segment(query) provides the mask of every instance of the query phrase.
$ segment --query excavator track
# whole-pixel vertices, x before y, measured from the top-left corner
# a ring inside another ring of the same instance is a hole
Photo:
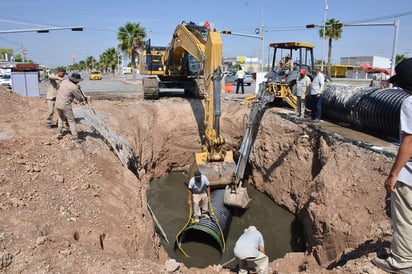
[[[159,86],[157,78],[151,77],[145,77],[147,78],[143,78],[142,83],[143,81],[143,89],[144,99],[159,99]]]

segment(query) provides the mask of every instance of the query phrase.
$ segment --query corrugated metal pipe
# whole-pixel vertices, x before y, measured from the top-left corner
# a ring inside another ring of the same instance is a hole
[[[409,96],[406,92],[401,89],[395,88],[380,89],[374,88],[362,88],[345,85],[340,85],[334,84],[326,89],[322,97],[322,111],[324,117],[339,121],[344,122],[356,127],[373,131],[383,134],[389,137],[399,138],[400,111],[401,105],[404,99]]]

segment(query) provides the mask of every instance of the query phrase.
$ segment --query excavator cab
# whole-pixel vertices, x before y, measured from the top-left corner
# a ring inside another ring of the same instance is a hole
[[[297,100],[292,91],[298,77],[300,69],[305,69],[311,79],[314,71],[314,58],[313,53],[314,45],[306,42],[279,42],[277,43],[271,43],[270,46],[273,50],[273,59],[271,69],[266,76],[268,87],[268,91],[273,93],[275,98],[273,103],[280,104],[284,101],[292,108],[296,109]]]

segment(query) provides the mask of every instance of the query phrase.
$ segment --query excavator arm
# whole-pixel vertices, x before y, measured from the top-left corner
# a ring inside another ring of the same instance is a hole
[[[228,206],[232,206],[245,208],[250,201],[247,192],[246,187],[243,186],[245,171],[249,156],[260,126],[260,123],[264,113],[274,99],[274,94],[267,91],[266,83],[261,83],[259,87],[259,91],[253,101],[250,102],[252,105],[250,113],[246,125],[239,153],[240,153],[230,185],[226,186],[224,199],[224,203]]]

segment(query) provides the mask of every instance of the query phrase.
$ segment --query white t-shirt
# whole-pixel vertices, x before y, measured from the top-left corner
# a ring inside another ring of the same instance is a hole
[[[245,230],[245,231],[240,237],[237,241],[234,248],[234,254],[238,259],[254,258],[258,257],[260,253],[259,251],[259,247],[264,247],[264,242],[262,234],[254,227],[252,226]]]
[[[196,182],[195,177],[192,177],[190,181],[189,180],[188,188],[192,190],[193,194],[197,194],[206,193],[207,189],[207,188],[209,185],[210,184],[206,176],[202,175],[201,174],[201,178],[200,182]]]
[[[402,132],[409,134],[412,134],[412,96],[408,96],[403,102],[401,107],[400,118],[400,141],[402,141]],[[400,181],[410,186],[412,186],[412,158],[410,158],[406,164],[401,170],[398,176],[398,181]]]

